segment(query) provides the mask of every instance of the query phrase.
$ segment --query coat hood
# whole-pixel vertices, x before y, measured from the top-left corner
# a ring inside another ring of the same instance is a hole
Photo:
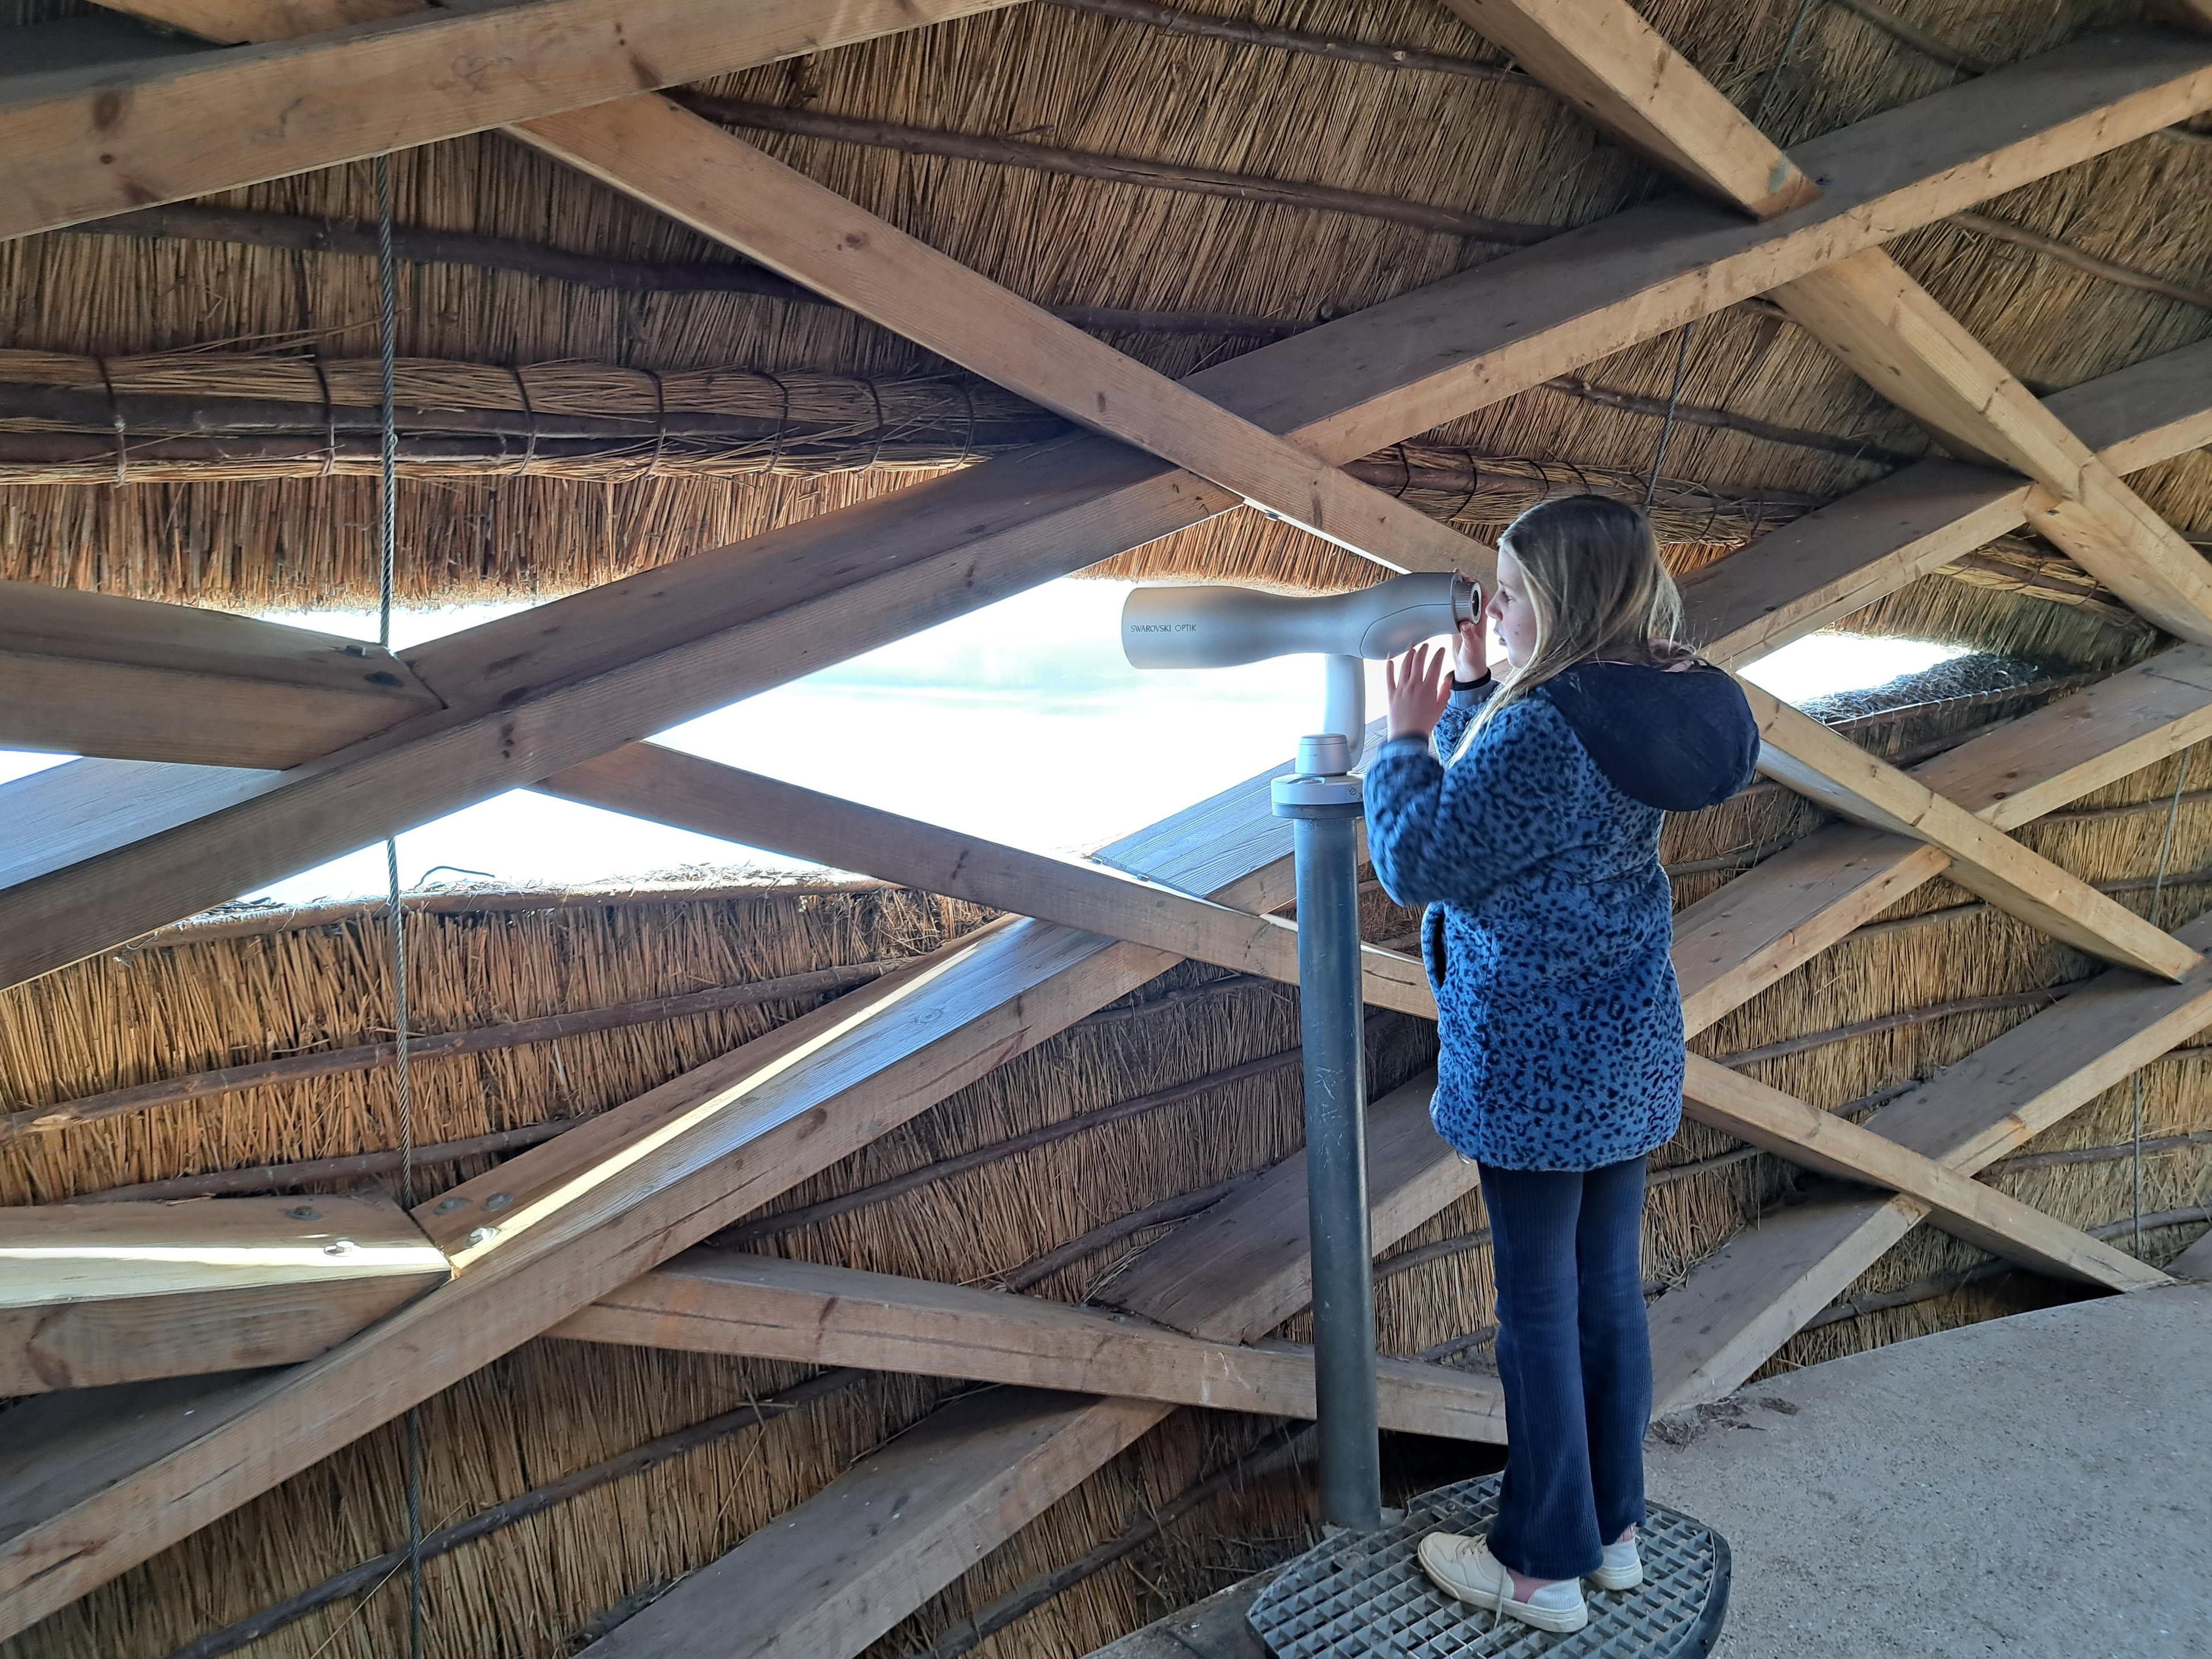
[[[1534,690],[1560,713],[1607,781],[1632,799],[1667,811],[1690,811],[1718,804],[1744,787],[1752,780],[1759,748],[1758,728],[1747,699],[1730,675],[1699,662],[1672,667],[1589,661],[1567,669]]]

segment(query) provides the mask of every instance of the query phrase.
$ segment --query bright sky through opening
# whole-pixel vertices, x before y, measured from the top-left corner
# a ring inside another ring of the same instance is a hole
[[[1126,665],[1119,647],[1118,617],[1127,584],[1063,579],[672,728],[658,739],[674,748],[985,837],[1049,854],[1084,853],[1288,759],[1299,736],[1319,723],[1322,677],[1316,659],[1291,657],[1230,670],[1139,672]],[[685,872],[810,870],[811,865],[519,790],[449,815],[399,837],[401,878],[411,888],[428,882],[567,886]],[[1747,670],[1747,676],[1789,702],[1883,684],[1961,653],[1928,642],[1822,634],[1795,642]],[[240,896],[291,903],[381,894],[386,872],[381,842]],[[483,605],[395,614],[394,646],[402,649],[520,607]],[[359,639],[375,637],[370,612],[272,613],[269,619]],[[64,757],[0,752],[0,781],[44,769]],[[1380,665],[1370,665],[1370,713],[1381,714]]]

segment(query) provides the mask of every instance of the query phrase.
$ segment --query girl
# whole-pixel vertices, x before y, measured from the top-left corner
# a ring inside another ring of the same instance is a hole
[[[1754,720],[1735,682],[1672,643],[1680,600],[1641,512],[1587,495],[1531,508],[1502,538],[1496,592],[1483,611],[1498,632],[1510,672],[1493,681],[1479,626],[1464,624],[1450,653],[1419,647],[1388,667],[1389,734],[1365,774],[1370,854],[1376,875],[1399,904],[1424,906],[1423,955],[1439,1006],[1441,1051],[1431,1115],[1437,1131],[1478,1169],[1492,1239],[1509,1451],[1498,1516],[1486,1539],[1432,1533],[1419,1550],[1428,1576],[1451,1595],[1550,1632],[1573,1632],[1588,1622],[1581,1579],[1614,1591],[1641,1583],[1642,1451],[1653,1389],[1639,1263],[1645,1157],[1679,1127],[1685,1041],[1670,948],[1670,891],[1656,855],[1661,815],[1717,804],[1749,781],[1759,744]]]

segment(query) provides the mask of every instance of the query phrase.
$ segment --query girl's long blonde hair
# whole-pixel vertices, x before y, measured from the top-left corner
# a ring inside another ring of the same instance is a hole
[[[1687,650],[1674,642],[1681,621],[1681,601],[1675,583],[1659,556],[1656,536],[1644,512],[1607,497],[1583,495],[1540,503],[1516,518],[1499,541],[1520,568],[1537,624],[1536,647],[1526,662],[1509,672],[1468,730],[1468,741],[1501,711],[1567,669],[1592,658],[1666,665],[1688,658]]]

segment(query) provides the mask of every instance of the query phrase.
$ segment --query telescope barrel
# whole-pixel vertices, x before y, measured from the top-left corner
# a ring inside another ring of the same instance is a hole
[[[1412,574],[1348,593],[1313,598],[1291,597],[1223,586],[1140,586],[1132,591],[1123,610],[1122,636],[1127,659],[1139,669],[1203,668],[1236,665],[1284,655],[1313,653],[1379,659],[1397,654],[1422,641],[1453,633],[1461,622],[1474,619],[1476,589],[1471,581],[1449,574]]]

